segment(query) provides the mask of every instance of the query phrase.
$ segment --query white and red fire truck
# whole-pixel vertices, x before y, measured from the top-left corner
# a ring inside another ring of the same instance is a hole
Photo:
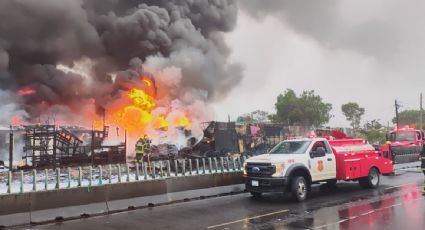
[[[324,138],[312,137],[314,138],[294,139],[284,141],[274,147],[269,153],[252,157],[246,160],[244,164],[244,173],[246,188],[254,197],[260,197],[262,193],[271,192],[291,192],[294,198],[298,201],[306,200],[312,184],[326,182],[333,185],[339,180],[351,181],[356,180],[363,188],[374,188],[378,186],[380,181],[380,175],[390,175],[394,172],[390,154],[384,155],[381,150],[377,151],[374,147],[362,139],[345,138],[336,140],[330,140],[333,138]]]

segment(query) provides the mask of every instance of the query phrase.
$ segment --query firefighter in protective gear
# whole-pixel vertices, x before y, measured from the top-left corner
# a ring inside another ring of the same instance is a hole
[[[139,139],[136,143],[136,159],[139,163],[143,161],[144,156],[146,156],[147,155],[149,159],[150,149],[150,145],[151,141],[148,139],[146,135],[143,136],[143,137]]]

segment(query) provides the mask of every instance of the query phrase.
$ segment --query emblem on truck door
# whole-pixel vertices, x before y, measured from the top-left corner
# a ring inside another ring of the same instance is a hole
[[[260,172],[260,168],[258,167],[253,167],[252,170],[253,173],[257,173]]]
[[[319,172],[323,171],[324,167],[323,162],[324,161],[320,160],[318,162],[318,171],[321,171]]]

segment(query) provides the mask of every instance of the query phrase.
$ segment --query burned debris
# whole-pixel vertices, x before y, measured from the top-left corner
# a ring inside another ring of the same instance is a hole
[[[168,144],[150,145],[149,148],[145,148],[144,157],[139,157],[145,162],[172,159],[191,159],[215,157],[224,157],[234,155],[253,155],[265,153],[278,143],[288,138],[292,138],[304,135],[311,129],[309,127],[297,126],[286,126],[282,124],[255,124],[241,125],[234,122],[220,122],[212,121],[203,123],[204,127],[203,136],[198,140],[194,137],[188,138],[187,146],[179,150],[176,145]],[[136,145],[136,153],[142,142],[147,143],[149,140],[145,137],[140,139]]]
[[[182,148],[172,143],[159,143],[153,144],[149,136],[144,135],[128,145],[127,138],[112,145],[107,144],[109,135],[109,126],[104,126],[99,130],[90,130],[79,127],[60,127],[53,125],[32,125],[22,126],[13,130],[4,130],[0,132],[1,148],[3,152],[3,161],[7,160],[6,153],[9,146],[9,159],[12,159],[13,151],[24,153],[14,161],[18,169],[45,168],[84,165],[97,165],[125,163],[128,158],[130,162],[146,162],[185,159],[193,159],[247,155],[253,155],[265,153],[282,140],[302,136],[309,132],[310,127],[294,126],[288,126],[281,124],[262,123],[258,124],[238,124],[234,122],[220,122],[213,121],[202,123],[203,135],[199,137],[194,137],[190,131],[182,128],[187,143]],[[17,140],[22,139],[19,145],[13,143],[13,139]],[[8,139],[10,134],[9,143],[4,141]]]
[[[118,145],[109,146],[103,145],[104,138],[108,137],[109,127],[105,126],[103,130],[69,129],[52,125],[29,125],[31,126],[24,126],[23,140],[24,138],[23,156],[24,164],[17,167],[22,169],[46,167],[55,167],[90,164],[95,165],[117,163],[124,163],[126,160],[126,146],[125,141]],[[83,138],[89,140],[83,141]]]

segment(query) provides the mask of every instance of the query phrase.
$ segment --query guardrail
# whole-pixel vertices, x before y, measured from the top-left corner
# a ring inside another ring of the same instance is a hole
[[[101,186],[105,184],[116,184],[137,181],[144,181],[162,179],[176,177],[181,177],[212,174],[230,172],[238,172],[242,171],[242,165],[246,158],[245,156],[242,157],[215,157],[195,159],[185,159],[158,161],[130,164],[118,164],[102,166],[74,167],[27,171],[9,172],[0,174],[0,195],[9,194],[74,188],[85,187],[89,189],[94,186]]]

